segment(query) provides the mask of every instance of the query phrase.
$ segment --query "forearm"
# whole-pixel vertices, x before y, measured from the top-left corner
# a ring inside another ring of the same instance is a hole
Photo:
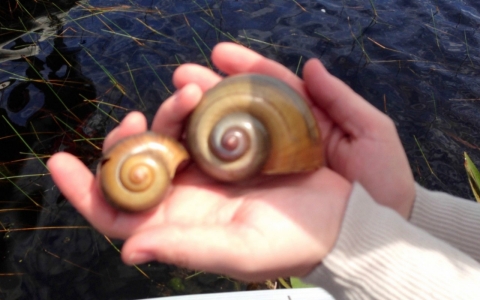
[[[409,222],[425,230],[431,234],[443,240],[474,258],[475,260],[480,261],[480,204],[457,197],[441,192],[430,191],[416,184],[416,198]]]
[[[356,184],[352,193],[342,226],[341,233],[333,250],[314,271],[312,271],[304,280],[322,286],[337,299],[351,298],[384,299],[434,298],[439,299],[474,299],[480,291],[480,265],[473,259],[439,239],[410,224],[394,211],[377,204],[360,185]]]

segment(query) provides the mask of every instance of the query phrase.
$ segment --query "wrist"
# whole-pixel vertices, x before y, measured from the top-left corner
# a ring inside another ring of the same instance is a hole
[[[336,243],[341,231],[342,225],[349,200],[353,188],[353,184],[346,179],[335,172],[331,171],[336,176],[334,184],[336,188],[332,192],[332,196],[328,198],[329,206],[331,208],[331,212],[329,216],[327,216],[328,231],[325,232],[330,236],[327,237],[325,245],[326,247],[326,251],[325,256],[332,251]]]
[[[314,268],[323,261],[328,254],[334,249],[341,232],[342,225],[350,196],[353,188],[353,184],[337,173],[327,168],[323,171],[329,173],[327,178],[317,185],[319,190],[316,193],[317,199],[323,203],[318,205],[323,208],[321,212],[311,218],[315,222],[314,226],[316,235],[314,236],[316,247],[311,247],[311,259],[309,264],[299,276],[306,275]],[[319,200],[317,195],[323,195]]]

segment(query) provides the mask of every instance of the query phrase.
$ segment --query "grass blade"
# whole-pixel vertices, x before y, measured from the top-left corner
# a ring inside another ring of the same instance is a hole
[[[18,132],[15,128],[8,120],[3,114],[2,116],[5,121],[9,126],[22,141],[31,152],[46,169],[48,170],[47,166],[46,165],[43,161],[33,150],[30,146],[23,138]]]
[[[464,156],[465,160],[464,164],[467,172],[468,180],[476,201],[480,203],[480,173],[479,171],[469,156],[466,152],[464,152]]]

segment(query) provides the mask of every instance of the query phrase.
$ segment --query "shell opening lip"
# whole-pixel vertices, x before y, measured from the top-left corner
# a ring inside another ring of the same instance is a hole
[[[110,158],[104,157],[103,157],[100,159],[99,166],[102,166],[110,160]]]

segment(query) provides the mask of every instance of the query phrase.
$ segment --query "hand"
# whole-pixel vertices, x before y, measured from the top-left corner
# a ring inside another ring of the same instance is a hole
[[[145,213],[131,214],[120,212],[109,206],[102,197],[92,174],[78,159],[66,153],[57,153],[47,163],[54,179],[61,191],[87,220],[101,232],[110,236],[127,240],[122,250],[122,259],[129,264],[157,260],[189,268],[219,273],[246,280],[259,280],[281,276],[304,276],[331,251],[337,238],[351,187],[347,180],[325,167],[309,174],[257,178],[247,185],[226,185],[218,183],[202,174],[193,164],[176,176],[171,193],[159,206]],[[185,119],[198,102],[203,92],[222,79],[209,70],[195,65],[189,65],[178,69],[174,76],[174,83],[180,90],[162,105],[153,122],[152,130],[177,138],[181,136]],[[130,113],[105,141],[104,148],[108,149],[113,143],[126,136],[145,131],[147,126],[144,117],[138,113]],[[302,81],[286,69],[252,52],[235,46],[233,50],[247,61],[268,62],[263,69],[260,65],[253,71],[271,75],[270,64],[279,70],[277,74],[293,86],[302,87]],[[250,70],[231,70],[227,63],[219,68],[230,75]],[[219,56],[227,54],[216,49],[213,57]]]
[[[352,182],[358,181],[378,203],[394,209],[406,219],[409,218],[413,206],[415,195],[415,188],[413,175],[405,152],[393,122],[389,117],[385,115],[348,87],[345,83],[328,73],[328,72],[317,59],[312,59],[305,64],[303,75],[307,91],[313,100],[314,108],[318,108],[318,116],[324,136],[324,143],[326,147],[326,158],[329,167]]]
[[[212,59],[216,66],[227,74],[233,74],[249,72],[266,74],[284,81],[311,101],[310,105],[319,123],[323,136],[327,166],[352,182],[358,181],[378,203],[390,207],[408,219],[413,205],[415,195],[414,178],[393,121],[352,90],[343,82],[330,74],[317,59],[312,59],[307,62],[303,71],[304,82],[283,66],[243,47],[233,44],[224,43],[216,46],[212,54]],[[185,64],[177,69],[174,75],[174,82],[178,89],[195,82],[204,91],[222,79],[209,69],[197,65]],[[157,117],[153,124],[154,131],[165,127],[164,117]],[[163,110],[173,113],[172,104],[165,103],[165,107],[161,108],[159,114],[163,116]],[[181,127],[170,130],[178,135]],[[189,107],[193,107],[194,103],[188,102]]]

